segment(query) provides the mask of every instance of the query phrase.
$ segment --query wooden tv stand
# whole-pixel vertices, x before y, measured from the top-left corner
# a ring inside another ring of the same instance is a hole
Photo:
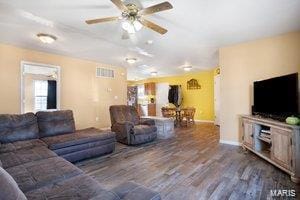
[[[300,183],[300,126],[295,126],[273,120],[260,117],[256,116],[246,115],[242,115],[242,130],[243,134],[242,139],[243,140],[242,144],[243,148],[247,149],[251,151],[287,173],[291,175],[291,180],[296,183]]]

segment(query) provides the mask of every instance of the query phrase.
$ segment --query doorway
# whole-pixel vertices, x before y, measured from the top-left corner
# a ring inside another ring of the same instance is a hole
[[[21,62],[21,113],[33,112],[34,113],[38,111],[52,111],[60,109],[60,67],[51,65],[35,63],[27,62]]]

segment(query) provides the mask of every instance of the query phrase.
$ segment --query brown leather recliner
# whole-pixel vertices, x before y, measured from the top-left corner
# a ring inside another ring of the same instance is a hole
[[[140,119],[137,111],[135,107],[131,106],[123,105],[114,105],[110,106],[111,128],[112,131],[116,133],[116,137],[117,141],[125,144],[132,145],[136,145],[145,143],[153,141],[157,138],[157,129],[154,120],[146,119]]]

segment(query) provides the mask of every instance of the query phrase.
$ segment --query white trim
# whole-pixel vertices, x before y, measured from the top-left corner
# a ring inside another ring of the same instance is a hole
[[[196,119],[193,121],[198,122],[210,123],[214,123],[214,121],[212,120],[196,120]]]
[[[104,127],[100,128],[100,130],[107,131],[111,131],[111,127]]]
[[[21,77],[20,82],[20,103],[21,113],[24,113],[24,78],[23,79],[24,73],[24,65],[34,65],[42,67],[46,67],[55,68],[58,70],[57,79],[57,109],[55,110],[60,110],[60,101],[61,83],[61,67],[59,66],[47,64],[37,63],[25,61],[21,61],[20,66],[20,73]]]
[[[223,140],[219,140],[219,143],[233,145],[237,146],[241,146],[241,143],[239,142],[233,141]]]

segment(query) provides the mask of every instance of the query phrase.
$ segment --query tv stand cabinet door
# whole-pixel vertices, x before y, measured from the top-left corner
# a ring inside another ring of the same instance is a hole
[[[248,147],[253,148],[253,136],[254,128],[253,123],[247,120],[244,120],[243,123],[243,144],[247,146]]]
[[[292,134],[290,131],[272,127],[271,130],[271,139],[272,143],[271,152],[271,159],[283,167],[289,170],[291,169],[292,161],[292,154],[291,150],[292,150],[291,138],[291,134]]]

